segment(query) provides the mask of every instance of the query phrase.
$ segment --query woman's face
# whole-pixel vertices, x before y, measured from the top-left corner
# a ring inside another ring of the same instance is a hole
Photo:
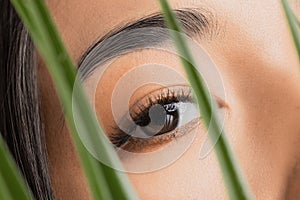
[[[170,0],[173,9],[185,10],[183,20],[194,13],[194,20],[188,17],[187,24],[191,27],[203,26],[198,30],[187,34],[207,52],[219,73],[206,77],[208,86],[212,88],[210,93],[218,99],[220,113],[225,113],[224,128],[256,199],[295,199],[300,198],[299,186],[300,182],[300,122],[300,78],[299,65],[283,13],[279,2],[272,0],[233,1],[209,0]],[[213,152],[208,154],[204,159],[199,159],[200,149],[206,138],[206,132],[199,117],[185,81],[185,75],[177,56],[170,52],[164,50],[168,45],[158,45],[153,48],[147,48],[148,43],[141,49],[122,55],[114,55],[113,61],[96,67],[93,73],[84,80],[84,84],[106,133],[113,143],[129,153],[120,158],[128,171],[129,178],[141,199],[226,199],[227,195],[218,162]],[[151,0],[116,0],[108,1],[48,0],[47,4],[73,59],[78,62],[89,47],[109,32],[137,21],[141,18],[149,18],[160,11],[158,1]],[[51,176],[57,199],[90,199],[90,194],[68,129],[64,122],[61,108],[49,75],[41,61],[39,74]],[[137,128],[152,129],[151,125],[161,125],[159,133],[151,138],[135,140],[126,138],[120,130],[123,110],[128,108]],[[152,114],[153,119],[159,119],[159,112],[166,114],[168,120],[167,124],[151,124],[144,118]],[[296,1],[290,1],[297,10],[300,3]],[[192,50],[196,57],[200,53],[195,46]],[[202,62],[200,55],[199,65],[209,71]],[[207,19],[207,23],[200,23],[196,20]],[[148,103],[150,98],[161,103]],[[107,52],[113,48],[108,41]],[[179,111],[182,108],[191,112]],[[133,34],[139,31],[134,29]]]

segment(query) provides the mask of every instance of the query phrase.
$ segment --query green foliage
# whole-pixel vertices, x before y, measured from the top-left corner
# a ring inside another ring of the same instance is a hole
[[[7,200],[12,200],[16,199],[21,200],[28,200],[32,199],[32,196],[25,183],[19,171],[16,166],[16,165],[7,148],[1,136],[0,137],[0,162],[1,160],[0,169],[0,199]]]
[[[300,35],[299,33],[300,23],[299,21],[293,12],[288,3],[287,0],[281,0],[282,4],[287,21],[291,31],[292,37],[293,38],[299,60],[300,60]]]
[[[221,126],[217,116],[216,106],[215,102],[211,97],[202,78],[199,74],[195,66],[195,62],[189,49],[187,43],[181,33],[182,33],[179,23],[176,19],[175,15],[168,4],[167,0],[159,0],[168,26],[172,31],[172,36],[180,56],[182,54],[181,60],[187,75],[190,83],[194,91],[199,107],[201,115],[204,120],[205,124],[208,129],[210,137],[212,141],[218,140],[214,148],[223,173],[223,176],[226,184],[230,199],[234,199],[238,200],[245,199],[251,199],[251,195],[250,191],[247,186],[246,182],[242,176],[233,152],[226,138],[224,131]]]
[[[93,197],[97,200],[103,199],[107,200],[112,199],[138,199],[126,175],[106,166],[94,158],[87,150],[80,140],[73,117],[73,107],[81,118],[80,125],[84,130],[85,133],[90,133],[86,136],[95,151],[101,153],[113,168],[122,169],[120,161],[98,123],[96,115],[92,109],[81,85],[76,79],[75,66],[69,56],[61,40],[44,1],[40,0],[12,0],[13,5],[27,27],[37,48],[44,59],[53,79],[64,110],[67,121],[70,129],[86,175],[90,186]],[[76,95],[73,97],[73,88],[76,88]]]

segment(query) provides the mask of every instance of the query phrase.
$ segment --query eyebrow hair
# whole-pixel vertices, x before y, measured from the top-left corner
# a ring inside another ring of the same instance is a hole
[[[78,73],[81,79],[84,80],[91,75],[98,66],[116,57],[137,49],[155,47],[167,41],[170,41],[169,33],[162,13],[158,13],[148,16],[114,29],[105,35],[99,40],[88,48],[86,52],[81,57],[78,64]],[[183,32],[190,37],[197,36],[201,39],[207,38],[212,39],[219,33],[219,25],[216,17],[209,11],[202,9],[192,9],[178,9],[174,11],[182,27]]]

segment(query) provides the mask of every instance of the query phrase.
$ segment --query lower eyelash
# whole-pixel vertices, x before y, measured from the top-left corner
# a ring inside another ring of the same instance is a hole
[[[140,152],[145,151],[145,148],[150,147],[154,147],[158,145],[162,145],[170,142],[175,139],[180,137],[188,133],[200,125],[201,121],[198,117],[185,125],[177,128],[170,132],[162,135],[156,136],[149,138],[143,138],[131,137],[120,147],[116,147],[119,149],[123,149],[130,152]]]

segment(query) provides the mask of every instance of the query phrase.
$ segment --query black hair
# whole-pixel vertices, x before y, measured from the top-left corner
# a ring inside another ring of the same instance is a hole
[[[34,195],[35,199],[43,200],[45,199],[50,200],[54,199],[54,194],[51,183],[48,166],[48,162],[45,141],[45,133],[41,118],[37,74],[37,61],[35,48],[27,30],[15,11],[9,0],[1,0],[0,3],[0,92],[0,131],[10,150],[17,164]]]

